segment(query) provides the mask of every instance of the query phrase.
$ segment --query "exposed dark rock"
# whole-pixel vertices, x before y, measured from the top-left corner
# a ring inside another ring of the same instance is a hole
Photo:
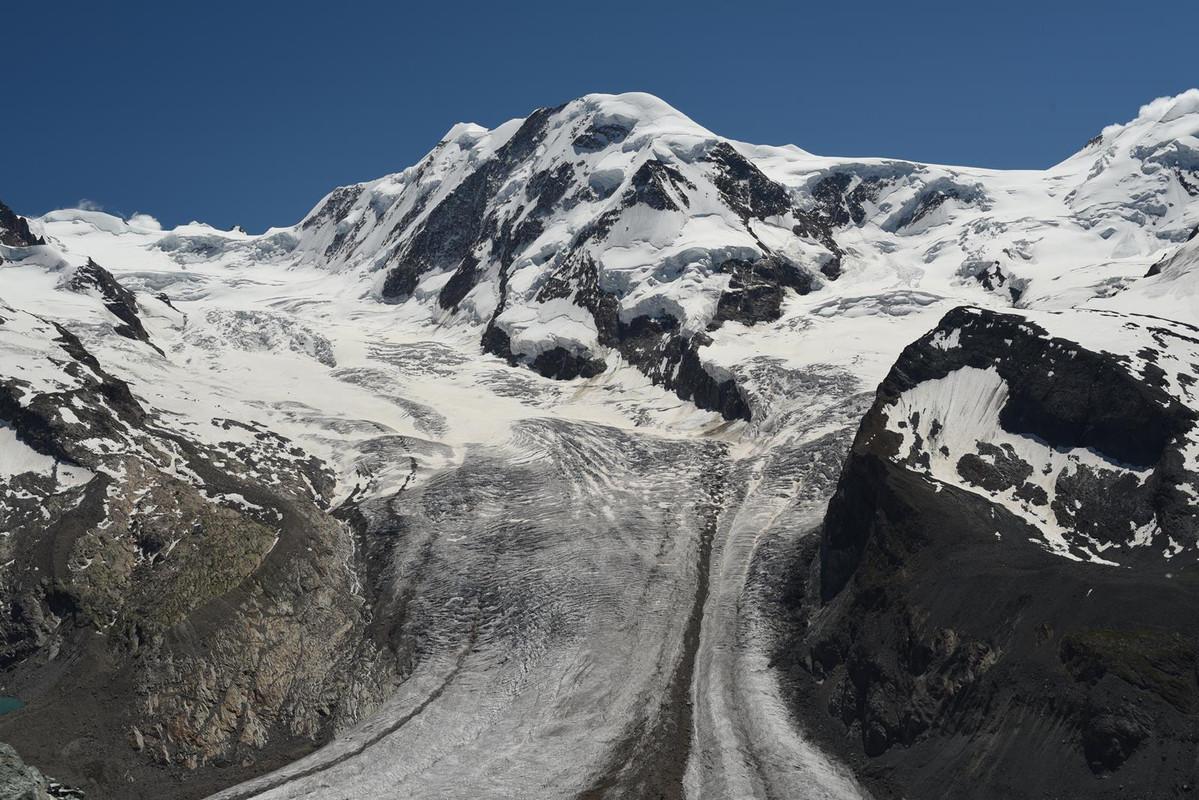
[[[524,162],[544,137],[548,120],[557,109],[540,109],[529,116],[509,141],[473,172],[429,213],[419,229],[404,246],[389,258],[382,293],[385,298],[396,300],[410,296],[421,276],[428,272],[457,269],[475,248],[487,243],[491,244],[493,254],[502,251],[514,252],[514,241],[505,242],[499,239],[516,236],[519,241],[531,241],[530,228],[511,230],[511,221],[500,221],[487,215],[488,203],[510,173]],[[547,179],[545,188],[552,194],[554,181]],[[465,295],[460,284],[454,292]],[[407,226],[402,221],[396,229]]]
[[[1144,277],[1152,277],[1161,273],[1165,264],[1173,258],[1177,250],[1174,250],[1167,253],[1150,267]],[[1199,234],[1199,224],[1191,230],[1184,242],[1189,242],[1195,239]]]
[[[514,366],[519,362],[511,349],[511,341],[510,336],[493,322],[485,331],[480,342],[484,352],[500,357]]]
[[[532,366],[540,374],[546,377],[567,380],[579,377],[591,378],[601,374],[606,370],[607,366],[605,361],[573,353],[561,347],[556,347],[538,355],[533,361]]]
[[[721,264],[719,272],[730,275],[729,287],[720,297],[714,321],[715,326],[724,321],[735,321],[750,325],[765,321],[773,321],[779,318],[786,289],[790,288],[802,295],[810,292],[813,287],[813,277],[804,270],[776,257],[767,256],[754,261],[731,259]]]
[[[569,380],[580,377],[591,378],[603,373],[608,367],[603,359],[593,357],[586,353],[576,353],[559,346],[539,354],[534,358],[525,360],[511,351],[511,343],[509,335],[500,327],[493,325],[488,328],[483,337],[482,344],[484,351],[500,357],[513,366],[527,360],[529,366],[544,377],[565,380]]]
[[[0,201],[0,244],[11,247],[26,247],[46,244],[44,239],[36,236],[32,233],[25,218],[17,215],[7,206]]]
[[[1014,282],[1010,283],[1006,274],[998,262],[994,263],[984,269],[977,272],[974,277],[987,291],[999,291],[1006,287],[1013,303],[1017,302],[1023,294],[1023,290],[1016,286]]]
[[[363,186],[349,186],[337,189],[322,208],[303,223],[302,228],[308,229],[330,221],[340,221],[346,218],[350,210],[362,195]],[[339,226],[325,252],[326,258],[333,258],[352,242],[365,224],[366,219],[363,215],[353,226]]]
[[[505,222],[496,231],[494,219],[485,223],[476,246],[479,250],[489,243],[491,254],[498,257],[500,270],[505,270],[510,266],[515,253],[534,241],[544,228],[541,219],[549,215],[562,201],[571,184],[573,169],[570,164],[562,164],[554,170],[537,173],[526,183],[525,194],[530,204],[527,215],[514,229],[510,222]],[[478,283],[485,271],[473,251],[463,256],[460,264],[439,295],[438,302],[443,309],[456,308],[469,291]]]
[[[798,222],[793,230],[797,235],[820,242],[832,255],[821,267],[821,272],[832,281],[840,277],[845,252],[834,239],[835,229],[864,224],[867,214],[865,204],[876,199],[887,182],[887,178],[880,175],[857,176],[849,172],[835,172],[816,181],[810,188],[812,207],[795,211]]]
[[[603,291],[599,284],[599,270],[593,259],[579,247],[574,247],[561,266],[550,277],[537,294],[537,301],[544,302],[555,299],[571,298],[573,302],[591,313],[597,328],[599,344],[608,347],[616,347],[619,341],[618,302],[615,296]]]
[[[1033,468],[1014,454],[1010,445],[1006,445],[1002,448],[979,441],[976,445],[976,453],[967,453],[960,458],[956,466],[957,472],[972,484],[991,492],[1003,492],[1009,489],[1016,489],[1016,495],[1039,505],[1047,505],[1048,499],[1045,489],[1028,482],[1033,473]]]
[[[792,208],[792,201],[789,193],[785,187],[769,179],[764,173],[727,143],[721,142],[710,149],[706,158],[716,166],[718,174],[714,181],[725,202],[744,219],[756,218],[760,219],[787,214]]]
[[[988,291],[993,291],[1001,287],[1006,283],[1007,279],[1006,275],[1000,267],[998,262],[994,262],[993,264],[985,269],[980,271],[975,275],[975,279]]]
[[[122,322],[114,328],[117,333],[128,338],[152,344],[149,335],[140,319],[136,295],[123,286],[105,269],[89,258],[86,264],[77,270],[70,283],[70,289],[80,292],[95,291],[104,302],[107,309]]]
[[[958,199],[959,193],[954,189],[936,190],[922,194],[916,205],[895,223],[896,230],[907,227],[923,218],[950,199]]]
[[[472,174],[430,213],[420,229],[401,252],[395,256],[382,288],[383,297],[390,299],[401,299],[411,294],[420,278],[427,271],[457,268],[476,245],[482,233],[488,197],[486,186],[492,178],[492,169],[486,165]]]
[[[574,169],[570,163],[563,163],[553,170],[538,172],[529,179],[525,189],[526,197],[531,205],[530,214],[543,217],[550,214],[563,199],[572,184]]]
[[[687,337],[678,330],[678,322],[671,317],[652,317],[642,316],[620,326],[620,351],[626,360],[638,368],[656,384],[674,392],[682,399],[691,401],[701,408],[719,412],[727,419],[750,419],[750,409],[735,381],[730,377],[722,380],[712,376],[703,366],[698,354],[699,349],[711,343],[711,339],[702,333]]]
[[[1178,450],[1196,417],[1158,386],[1139,380],[1119,357],[1055,339],[1020,317],[957,308],[946,316],[937,330],[907,348],[879,389],[875,405],[863,421],[827,513],[811,571],[799,567],[787,595],[794,619],[793,637],[777,654],[777,664],[789,678],[795,703],[813,736],[849,761],[876,797],[1164,797],[1197,783],[1193,744],[1199,737],[1199,588],[1193,564],[1162,565],[1160,539],[1120,568],[1076,562],[1046,550],[1038,530],[988,499],[988,492],[1022,488],[1035,503],[1030,467],[1010,450],[983,443],[956,463],[958,472],[980,489],[977,493],[929,480],[918,464],[898,453],[899,436],[887,430],[887,410],[900,393],[965,366],[996,369],[1008,384],[1009,398],[1000,416],[1004,429],[1041,439],[1052,447],[1087,447],[1120,463],[1154,468],[1143,487],[1115,470],[1106,478],[1082,467],[1058,484],[1054,512],[1099,541],[1125,541],[1131,523],[1155,518],[1173,540],[1193,542],[1199,533],[1177,490]],[[932,345],[934,336],[954,331],[960,339],[951,349]]]
[[[473,254],[468,254],[463,259],[458,268],[444,286],[438,296],[438,302],[441,307],[447,309],[456,309],[461,302],[477,283],[480,271],[480,265],[478,260]]]
[[[696,187],[671,166],[655,160],[651,160],[643,163],[633,175],[630,181],[630,188],[623,199],[623,205],[627,208],[637,205],[645,205],[657,211],[677,211],[690,204],[684,189],[694,190]]]
[[[301,228],[310,229],[329,221],[342,219],[347,215],[354,204],[362,194],[362,187],[358,185],[340,187],[332,192],[320,209],[303,222]]]
[[[978,202],[978,190],[959,186],[948,181],[942,180],[933,182],[919,192],[915,199],[907,204],[896,217],[890,220],[887,227],[893,231],[899,231],[910,226],[924,218],[950,200],[957,200],[967,203]]]
[[[855,176],[847,172],[835,172],[817,181],[811,188],[812,199],[815,204],[812,210],[812,215],[832,228],[844,227],[850,225],[861,225],[866,219],[865,203],[875,200],[886,181],[880,176],[866,176],[854,183]],[[854,184],[854,188],[849,190],[850,184]]]
[[[0,797],[4,800],[53,800],[57,798],[83,800],[86,793],[48,778],[35,768],[25,764],[15,750],[7,744],[0,743]]]
[[[96,463],[95,455],[77,443],[89,435],[117,442],[125,441],[124,429],[128,426],[139,427],[145,424],[146,412],[134,397],[127,384],[106,372],[75,336],[60,326],[54,325],[58,336],[55,340],[69,359],[63,369],[83,382],[83,388],[66,395],[39,394],[31,399],[25,398],[25,390],[17,380],[0,379],[0,419],[8,422],[26,445],[38,452],[63,462],[91,467]],[[72,429],[58,411],[64,405],[79,406],[76,416],[80,416],[89,428],[85,431]]]
[[[623,141],[631,130],[627,126],[614,123],[606,123],[604,124],[593,124],[587,130],[580,134],[573,140],[572,144],[576,152],[595,152],[603,149],[613,144],[617,144]]]
[[[865,213],[858,202],[850,207],[847,191],[855,176],[848,173],[834,173],[819,180],[812,186],[811,195],[815,204],[814,213],[832,227],[841,227],[851,224],[860,224],[864,219]]]

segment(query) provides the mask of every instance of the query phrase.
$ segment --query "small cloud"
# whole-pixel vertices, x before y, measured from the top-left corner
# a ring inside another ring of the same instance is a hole
[[[161,223],[155,218],[148,214],[140,212],[136,212],[127,220],[131,226],[151,230],[158,231],[162,230]]]
[[[101,212],[105,209],[100,203],[89,199],[83,198],[77,201],[76,207],[82,210],[88,211]]]

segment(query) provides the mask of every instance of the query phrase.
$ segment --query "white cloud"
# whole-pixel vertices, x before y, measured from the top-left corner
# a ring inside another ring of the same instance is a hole
[[[140,212],[135,212],[128,220],[130,226],[157,231],[162,230],[161,223],[155,218],[148,214]]]
[[[77,201],[76,207],[82,210],[99,212],[104,210],[104,206],[97,202],[86,198],[82,198]]]

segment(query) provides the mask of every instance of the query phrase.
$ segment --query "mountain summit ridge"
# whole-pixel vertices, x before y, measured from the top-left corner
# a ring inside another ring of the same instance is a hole
[[[1069,249],[1083,252],[1070,260],[1154,255],[1182,239],[1199,221],[1189,198],[1196,164],[1171,159],[1199,129],[1199,113],[1189,107],[1191,93],[1146,106],[1139,117],[1110,136],[1163,125],[1167,140],[1146,151],[1144,131],[1134,144],[1111,144],[1094,160],[1088,150],[1045,172],[1004,172],[932,166],[899,161],[834,159],[778,148],[757,164],[758,149],[716,136],[650,94],[590,95],[487,131],[460,129],[408,172],[334,191],[303,222],[298,252],[378,274],[372,290],[389,300],[437,300],[437,305],[484,329],[482,339],[495,354],[532,364],[545,353],[588,364],[592,372],[626,341],[621,326],[665,325],[683,332],[678,345],[686,350],[692,337],[731,319],[750,325],[774,321],[788,292],[818,292],[835,280],[851,281],[894,260],[895,248],[922,234],[931,241],[912,270],[937,261],[950,267],[942,280],[1000,285],[1019,293],[1037,289],[1036,240],[1024,241],[1012,228],[1068,224],[1051,249],[1059,264]],[[446,248],[446,233],[463,227],[479,232]],[[957,251],[938,252],[951,232],[960,232]],[[895,283],[917,289],[916,283],[890,267]],[[1046,217],[1028,219],[1028,208],[1039,208]]]

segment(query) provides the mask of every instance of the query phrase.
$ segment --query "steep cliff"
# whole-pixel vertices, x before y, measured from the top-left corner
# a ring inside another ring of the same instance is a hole
[[[855,761],[881,797],[1164,797],[1196,786],[1193,743],[1199,734],[1199,518],[1194,509],[1199,490],[1199,395],[1192,390],[1199,357],[1199,329],[1153,318],[1077,312],[1020,316],[960,308],[901,354],[861,426],[824,521],[811,573],[795,579],[793,637],[777,656],[792,677],[797,707],[820,738]]]

